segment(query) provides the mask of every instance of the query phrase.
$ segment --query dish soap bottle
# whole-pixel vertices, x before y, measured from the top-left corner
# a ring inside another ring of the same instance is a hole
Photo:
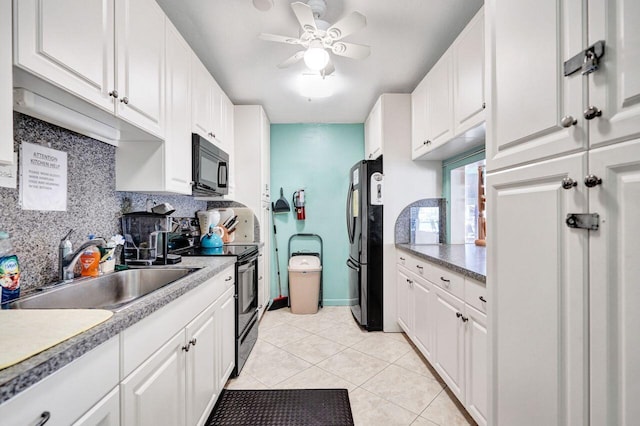
[[[0,231],[0,280],[1,294],[0,303],[4,304],[19,297],[20,293],[20,271],[18,259],[16,255],[12,254],[13,249],[9,238],[9,234],[3,231]]]
[[[100,251],[97,247],[93,246],[88,246],[83,252],[80,256],[79,260],[81,264],[81,276],[85,276],[94,277],[99,276],[99,264],[101,256]],[[95,235],[91,234],[89,236],[89,240],[93,240]]]

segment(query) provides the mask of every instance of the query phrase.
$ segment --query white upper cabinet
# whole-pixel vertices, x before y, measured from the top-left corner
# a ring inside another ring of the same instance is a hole
[[[382,143],[384,128],[383,130],[382,109],[382,98],[380,97],[376,102],[365,122],[364,128],[365,134],[365,159],[370,160],[378,158],[382,153]]]
[[[123,118],[158,136],[163,136],[164,94],[165,32],[165,15],[154,0],[118,0],[116,5],[117,77],[118,102],[116,111]]]
[[[412,159],[439,160],[448,158],[482,144],[484,140],[484,129],[478,127],[485,121],[484,43],[484,9],[481,8],[450,47],[432,68],[412,93]]]
[[[485,106],[484,79],[485,74],[484,47],[484,11],[482,8],[465,28],[453,44],[453,87],[454,123],[453,134],[458,135],[479,124],[485,120],[484,110]]]
[[[95,0],[91,1],[63,0],[52,2],[27,0],[14,2],[16,21],[14,62],[16,66],[61,89],[126,121],[154,136],[162,139],[164,128],[164,13],[154,0]],[[38,84],[34,84],[35,90],[42,89]],[[44,93],[46,98],[51,93]]]
[[[11,59],[12,49],[12,14],[11,1],[7,0],[0,1],[0,164],[10,164],[14,161],[13,148],[13,128],[12,95],[12,63]]]
[[[487,44],[488,50],[487,58],[491,59],[487,90],[490,98],[487,104],[491,124],[487,129],[487,138],[486,163],[488,171],[495,170],[580,150],[586,148],[586,130],[583,112],[583,78],[579,72],[567,77],[563,76],[563,62],[583,50],[582,4],[581,0],[564,0],[553,2],[496,0],[490,5],[486,5],[488,22],[492,22],[492,30],[486,32],[493,37]],[[563,127],[563,117],[567,126]]]
[[[14,1],[14,14],[17,24],[14,56],[15,64],[103,109],[114,112],[114,98],[110,95],[115,89],[115,0],[96,0],[92,1],[60,0],[55,2],[34,0]]]
[[[640,55],[638,51],[640,44],[640,30],[638,24],[640,20],[640,3],[636,0],[619,0],[615,1],[589,0],[588,46],[600,40],[605,40],[605,52],[600,68],[589,76],[589,105],[600,110],[602,115],[591,120],[589,127],[590,147],[640,137]]]

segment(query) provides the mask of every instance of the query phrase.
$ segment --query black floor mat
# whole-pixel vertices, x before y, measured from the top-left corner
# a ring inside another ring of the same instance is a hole
[[[347,426],[354,425],[349,399],[348,391],[344,389],[302,389],[280,390],[225,390],[222,393],[205,426],[264,426],[292,426],[296,425],[341,426]]]

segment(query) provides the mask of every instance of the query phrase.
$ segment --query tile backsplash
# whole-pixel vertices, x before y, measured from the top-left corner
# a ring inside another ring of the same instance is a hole
[[[22,114],[14,112],[14,149],[18,152],[21,141],[48,146],[54,149],[64,151],[68,153],[68,190],[67,211],[38,211],[22,210],[19,203],[19,190],[0,187],[0,229],[10,233],[15,254],[19,257],[21,269],[21,286],[24,292],[57,280],[58,245],[60,240],[71,227],[75,230],[71,238],[75,248],[84,241],[89,233],[107,237],[120,232],[119,219],[124,208],[134,211],[145,210],[148,199],[152,203],[169,202],[176,210],[175,216],[194,216],[197,210],[207,209],[207,201],[198,201],[189,196],[130,193],[115,191],[115,147]]]

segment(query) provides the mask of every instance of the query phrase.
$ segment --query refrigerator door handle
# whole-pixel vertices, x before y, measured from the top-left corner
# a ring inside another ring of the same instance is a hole
[[[361,268],[353,262],[351,258],[349,258],[346,262],[347,266],[351,269],[356,270],[354,271],[360,272]]]
[[[348,192],[346,211],[346,217],[347,227],[350,244],[354,243],[355,226],[354,222],[355,218],[353,216],[352,212],[353,206],[352,208],[353,194],[353,185],[351,182]]]

